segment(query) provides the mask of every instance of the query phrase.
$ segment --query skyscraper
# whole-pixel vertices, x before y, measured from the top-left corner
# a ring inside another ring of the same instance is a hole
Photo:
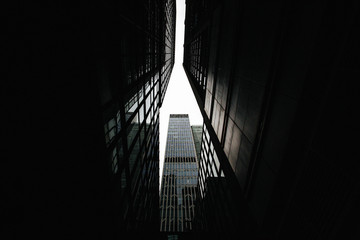
[[[359,34],[355,33],[359,18],[359,9],[354,0],[351,4],[333,4],[329,1],[295,4],[286,2],[218,1],[187,0],[186,6],[184,57],[183,65],[203,116],[204,126],[199,169],[199,204],[205,229],[224,231],[236,231],[237,222],[236,218],[243,211],[248,211],[257,228],[257,233],[270,239],[293,238],[295,232],[300,239],[311,238],[339,238],[348,231],[355,235],[360,235],[351,229],[351,217],[360,210],[352,211],[355,201],[359,187],[359,175],[354,172],[353,154],[352,129],[357,128],[353,121],[355,103],[360,101],[354,91],[354,79],[358,79],[359,52]],[[234,211],[230,209],[241,203],[246,210]],[[228,194],[218,194],[231,189]],[[234,201],[237,197],[243,201]]]
[[[175,23],[176,6],[174,1],[145,1],[141,2],[129,3],[130,7],[123,9],[122,19],[127,35],[121,36],[119,40],[120,70],[122,81],[119,89],[121,93],[115,93],[112,99],[107,100],[113,104],[104,103],[108,107],[104,109],[105,133],[108,149],[109,158],[111,162],[115,195],[112,198],[114,206],[120,206],[115,216],[118,220],[120,225],[125,225],[127,230],[136,230],[157,231],[158,208],[159,142],[159,110],[164,97],[174,63]],[[105,78],[102,83],[107,92],[112,92],[111,81],[107,82]],[[106,73],[101,72],[103,77]]]
[[[174,0],[136,0],[123,2],[104,1],[96,3],[74,3],[70,5],[53,3],[45,5],[28,4],[14,4],[9,11],[9,24],[7,56],[7,79],[2,88],[7,105],[3,109],[5,114],[4,135],[7,143],[3,157],[8,165],[3,175],[7,186],[4,193],[6,204],[1,211],[6,220],[6,230],[15,238],[29,237],[33,234],[46,236],[77,233],[82,236],[109,239],[120,236],[124,230],[138,230],[158,232],[159,227],[158,196],[159,154],[159,110],[164,97],[174,63],[176,6]],[[20,140],[24,143],[19,152]]]
[[[187,232],[193,230],[193,222],[194,212],[198,173],[198,166],[193,134],[192,129],[189,122],[189,118],[187,114],[172,114],[170,115],[166,147],[165,158],[160,197],[160,232]]]

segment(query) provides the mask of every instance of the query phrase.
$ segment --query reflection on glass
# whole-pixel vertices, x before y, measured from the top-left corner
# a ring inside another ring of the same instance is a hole
[[[116,146],[113,150],[112,157],[112,170],[114,174],[117,173],[118,169],[118,162],[117,155],[117,151]]]
[[[129,157],[129,168],[130,172],[132,172],[138,155],[139,153],[140,148],[140,144],[138,140],[137,139],[132,150]]]
[[[150,107],[150,103],[151,103],[150,99],[150,95],[148,95],[146,99],[146,113],[147,113]]]
[[[144,105],[143,103],[139,109],[139,123],[141,124],[144,120]]]
[[[121,138],[117,143],[112,152],[112,170],[114,174],[118,172],[118,169],[122,161],[123,157],[123,151]]]
[[[127,134],[128,146],[130,149],[131,144],[139,130],[138,114],[136,114],[130,124],[127,129]]]
[[[118,111],[114,117],[115,118],[112,118],[107,122],[104,124],[105,140],[107,146],[109,146],[116,134],[120,132],[121,128],[120,111]]]
[[[146,120],[146,123],[148,126],[151,122],[151,112],[149,112],[149,113]]]
[[[112,118],[104,125],[105,139],[107,145],[109,145],[116,133],[116,122],[114,118]]]
[[[119,133],[121,129],[121,122],[120,111],[118,111],[116,115],[117,130],[117,133]]]
[[[148,81],[145,85],[145,96],[150,90],[150,85]]]
[[[137,109],[138,105],[137,93],[135,93],[133,97],[125,104],[125,118],[127,122],[128,120],[132,115],[135,111]]]
[[[138,93],[139,101],[140,104],[143,99],[143,89],[141,88]]]

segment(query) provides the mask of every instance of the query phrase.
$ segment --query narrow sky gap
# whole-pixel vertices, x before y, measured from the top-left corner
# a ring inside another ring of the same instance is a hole
[[[185,0],[176,0],[176,30],[175,63],[163,103],[160,112],[160,170],[159,174],[160,180],[160,186],[162,176],[164,159],[169,117],[170,114],[189,114],[190,124],[193,125],[202,125],[203,121],[200,111],[190,85],[187,79],[186,75],[182,66],[183,60],[184,25],[185,17]]]

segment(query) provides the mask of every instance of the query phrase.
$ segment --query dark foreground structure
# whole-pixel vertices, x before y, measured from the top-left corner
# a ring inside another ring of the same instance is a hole
[[[237,237],[246,236],[264,239],[339,239],[344,236],[348,239],[359,239],[359,176],[357,144],[359,89],[355,83],[360,79],[359,42],[360,15],[358,1],[336,4],[329,1],[292,2],[286,1],[248,1],[186,0],[184,59],[183,65],[204,118],[204,124],[199,171],[199,194],[196,214],[198,230],[222,233],[224,238],[235,233]]]
[[[174,0],[134,0],[123,2],[108,1],[63,4],[53,2],[47,5],[13,2],[8,11],[8,29],[4,38],[7,44],[3,54],[6,58],[5,77],[1,79],[2,117],[5,122],[1,127],[1,135],[4,139],[1,153],[2,203],[1,210],[2,224],[1,234],[7,236],[1,239],[23,239],[33,237],[52,239],[62,237],[66,239],[79,238],[109,239],[123,237],[125,231],[159,233],[159,197],[158,193],[159,179],[159,110],[165,94],[174,63],[176,6]]]

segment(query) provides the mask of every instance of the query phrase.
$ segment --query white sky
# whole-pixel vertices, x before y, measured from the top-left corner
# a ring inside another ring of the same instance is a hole
[[[194,95],[182,65],[183,61],[184,24],[185,20],[185,0],[176,0],[176,31],[175,62],[169,83],[162,106],[160,109],[160,185],[162,176],[164,159],[169,117],[170,114],[189,114],[190,125],[203,125],[203,120]]]

